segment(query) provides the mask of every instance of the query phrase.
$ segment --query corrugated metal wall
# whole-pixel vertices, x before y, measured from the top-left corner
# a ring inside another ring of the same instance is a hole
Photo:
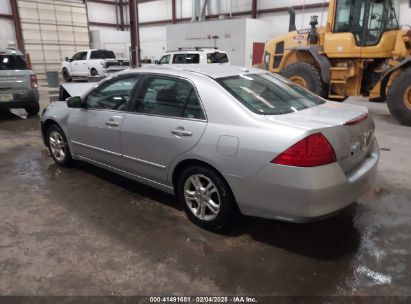
[[[89,39],[87,13],[85,5],[81,0],[60,1],[44,0],[18,0],[18,6],[26,52],[30,54],[33,69],[36,73],[41,83],[45,83],[47,71],[60,71],[61,67],[61,62],[66,56],[71,57],[77,50],[84,49],[88,49],[90,45]]]

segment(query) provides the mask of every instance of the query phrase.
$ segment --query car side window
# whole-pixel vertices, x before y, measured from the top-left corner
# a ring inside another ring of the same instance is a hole
[[[99,51],[92,51],[90,55],[90,59],[103,59],[103,56],[101,52]]]
[[[176,64],[197,64],[200,62],[200,58],[199,54],[174,54],[173,59],[173,63]]]
[[[81,59],[83,52],[79,52],[77,53],[72,57],[72,61],[74,61],[81,60]]]
[[[87,60],[87,52],[83,52],[82,51],[80,60]]]
[[[205,120],[205,116],[196,91],[193,85],[188,81],[180,78],[168,76],[152,76],[145,80],[137,94],[136,112],[164,116]]]
[[[115,55],[114,52],[110,51],[100,50],[96,50],[98,51],[92,51],[90,55],[90,59],[115,59]]]
[[[124,76],[110,81],[97,88],[89,93],[86,99],[86,105],[88,109],[99,109],[116,110],[120,111],[124,110],[130,99],[131,93],[139,77],[139,74]]]
[[[207,56],[207,63],[211,64],[212,63],[228,63],[229,61],[228,57],[226,53],[218,52],[214,52],[212,53],[208,53]]]
[[[159,64],[169,64],[171,55],[165,55],[160,59]]]

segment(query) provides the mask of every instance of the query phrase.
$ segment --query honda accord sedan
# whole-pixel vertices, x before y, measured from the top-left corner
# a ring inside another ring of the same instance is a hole
[[[364,107],[327,101],[277,75],[262,70],[228,66],[197,66],[180,68],[156,67],[124,71],[104,80],[80,96],[71,97],[65,102],[54,102],[47,108],[41,119],[44,142],[58,166],[69,166],[75,161],[84,161],[177,196],[191,221],[204,228],[214,230],[224,227],[238,210],[242,214],[301,223],[327,217],[355,202],[373,181],[377,169],[379,150],[374,134],[374,122]]]

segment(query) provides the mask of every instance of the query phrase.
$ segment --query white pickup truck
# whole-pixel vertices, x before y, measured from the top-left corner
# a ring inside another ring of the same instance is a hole
[[[62,62],[62,74],[65,81],[70,82],[73,78],[78,77],[82,78],[91,76],[98,77],[103,77],[107,76],[111,73],[117,72],[126,69],[130,67],[130,61],[127,59],[117,59],[113,51],[97,49],[78,51],[70,60],[67,56],[64,62]]]

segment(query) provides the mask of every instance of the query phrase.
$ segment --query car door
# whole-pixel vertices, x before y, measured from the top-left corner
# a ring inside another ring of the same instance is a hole
[[[79,53],[74,54],[72,58],[70,59],[69,59],[67,67],[71,76],[77,76],[76,71],[77,63],[76,61],[80,60],[81,56],[81,52],[77,52]]]
[[[116,77],[105,82],[88,94],[84,101],[86,108],[74,109],[69,116],[67,123],[72,152],[75,155],[107,165],[117,167],[121,164],[120,131],[133,89],[138,81],[139,74],[129,74]]]
[[[84,76],[82,73],[82,69],[84,60],[83,59],[87,57],[87,52],[77,52],[72,58],[70,62],[70,74],[73,76]]]
[[[127,113],[122,126],[121,141],[123,160],[123,166],[132,173],[157,182],[167,184],[167,174],[168,166],[175,157],[193,148],[203,135],[207,124],[206,116],[196,89],[191,81],[178,77],[152,74],[144,76],[138,88],[132,109],[133,113]]]
[[[77,67],[76,67],[78,72],[77,72],[79,76],[88,76],[89,74],[88,64],[87,57],[88,52],[83,52],[82,51],[80,60],[77,61]]]

